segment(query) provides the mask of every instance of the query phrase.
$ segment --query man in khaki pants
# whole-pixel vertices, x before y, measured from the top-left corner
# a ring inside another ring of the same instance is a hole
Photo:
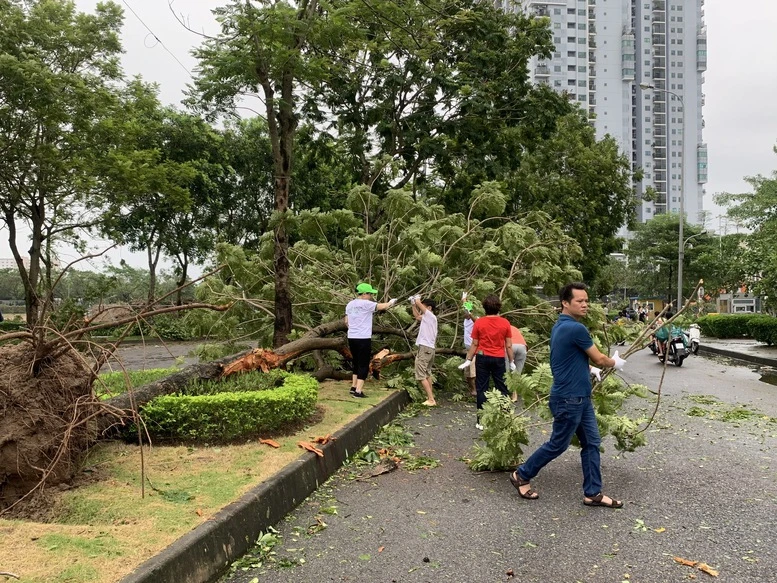
[[[435,353],[435,346],[438,330],[437,319],[434,313],[437,303],[430,299],[422,299],[417,295],[410,298],[414,318],[420,322],[420,326],[416,343],[418,351],[415,361],[415,377],[426,392],[427,400],[422,404],[428,406],[437,406],[432,387],[432,369]]]

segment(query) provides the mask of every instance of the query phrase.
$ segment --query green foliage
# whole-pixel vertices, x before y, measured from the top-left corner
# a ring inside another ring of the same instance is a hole
[[[233,342],[227,342],[223,343],[211,343],[201,344],[195,347],[191,352],[202,362],[210,362],[228,356],[242,352],[249,349],[251,345],[245,344],[241,344]]]
[[[755,316],[748,321],[746,326],[750,337],[758,341],[763,342],[769,345],[777,344],[777,318],[770,316]]]
[[[150,434],[160,439],[191,441],[221,442],[255,436],[263,432],[274,431],[286,424],[305,419],[314,412],[317,399],[318,381],[305,375],[289,375],[281,387],[270,390],[246,390],[238,379],[222,381],[224,391],[216,394],[196,395],[167,395],[156,398],[142,408],[141,415]],[[243,390],[233,390],[234,385]]]
[[[701,329],[703,335],[719,338],[739,338],[746,337],[750,334],[748,324],[754,319],[762,317],[757,314],[712,314],[698,318],[697,322]]]
[[[474,453],[468,464],[473,471],[489,471],[503,470],[515,467],[520,460],[523,452],[521,445],[529,444],[527,427],[530,417],[513,415],[513,404],[511,400],[496,390],[491,390],[486,393],[487,400],[483,407],[480,418],[480,422],[484,427],[481,437],[486,446],[474,445]]]
[[[293,378],[292,374],[280,369],[273,369],[265,373],[258,371],[253,371],[231,376],[226,380],[195,380],[184,389],[183,394],[191,396],[214,395],[227,391],[232,393],[243,392],[262,391],[282,387],[289,378]]]
[[[25,329],[26,323],[20,320],[16,321],[11,321],[5,318],[4,321],[0,322],[0,331],[11,332],[19,331]]]
[[[100,399],[107,399],[123,393],[127,391],[129,387],[136,388],[169,376],[179,370],[175,368],[166,368],[164,369],[152,369],[141,371],[119,371],[100,374],[94,384],[95,395]]]
[[[740,238],[732,252],[727,253],[728,257],[740,265],[742,276],[737,285],[745,284],[752,293],[765,297],[765,304],[768,309],[774,309],[777,304],[777,211],[777,171],[773,171],[770,176],[756,175],[743,179],[752,187],[752,192],[742,193],[723,193],[716,195],[714,199],[717,204],[728,207],[727,214],[737,224],[749,229],[749,234]],[[777,154],[777,146],[773,151]]]
[[[479,420],[485,427],[482,435],[485,446],[476,444],[469,465],[472,470],[504,470],[517,466],[523,454],[522,445],[528,444],[528,432],[532,424],[532,413],[541,419],[549,421],[552,417],[546,403],[549,396],[553,380],[550,366],[546,361],[535,367],[531,374],[507,375],[508,389],[517,391],[524,410],[517,414],[513,412],[514,404],[505,396],[494,390],[487,392],[488,399]],[[645,385],[628,385],[611,373],[593,388],[592,398],[601,437],[612,435],[615,440],[615,448],[619,451],[631,451],[647,442],[641,430],[648,421],[644,418],[633,418],[617,415],[627,399],[632,396],[643,398],[649,396]],[[575,436],[571,444],[580,446]]]

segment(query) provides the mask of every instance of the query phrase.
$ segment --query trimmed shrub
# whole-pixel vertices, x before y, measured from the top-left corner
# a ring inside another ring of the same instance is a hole
[[[8,321],[10,320],[5,320],[0,323],[0,332],[14,332],[22,330],[26,328],[26,322],[20,320]]]
[[[288,374],[280,388],[249,391],[243,390],[233,391],[229,380],[220,383],[226,392],[201,395],[168,395],[156,398],[142,408],[141,415],[150,434],[158,438],[175,440],[221,442],[257,435],[261,433],[275,430],[286,424],[305,419],[314,413],[318,395],[318,382],[308,375]]]
[[[709,336],[720,338],[739,338],[749,336],[748,323],[755,318],[763,317],[759,314],[718,314],[703,316],[697,320],[703,334]]]
[[[748,322],[747,327],[750,336],[754,339],[769,345],[777,344],[777,318],[763,315],[760,315],[753,318]]]

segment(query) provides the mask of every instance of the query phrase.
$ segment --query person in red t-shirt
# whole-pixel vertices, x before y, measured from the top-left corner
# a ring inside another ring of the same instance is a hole
[[[493,378],[495,387],[506,396],[510,396],[505,383],[506,357],[511,370],[515,370],[514,358],[512,346],[512,334],[510,322],[498,314],[501,309],[501,302],[497,295],[490,294],[483,300],[483,307],[486,315],[475,322],[472,331],[472,343],[467,353],[465,362],[459,368],[464,369],[470,365],[473,356],[477,355],[476,364],[476,374],[477,408],[479,413],[486,400],[485,394],[489,386],[489,379]],[[475,427],[482,429],[479,418]]]

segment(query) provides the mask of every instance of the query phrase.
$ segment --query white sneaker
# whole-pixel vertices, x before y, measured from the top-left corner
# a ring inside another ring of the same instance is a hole
[[[482,431],[484,429],[483,424],[482,426],[479,422],[475,424],[475,428],[478,430]]]

